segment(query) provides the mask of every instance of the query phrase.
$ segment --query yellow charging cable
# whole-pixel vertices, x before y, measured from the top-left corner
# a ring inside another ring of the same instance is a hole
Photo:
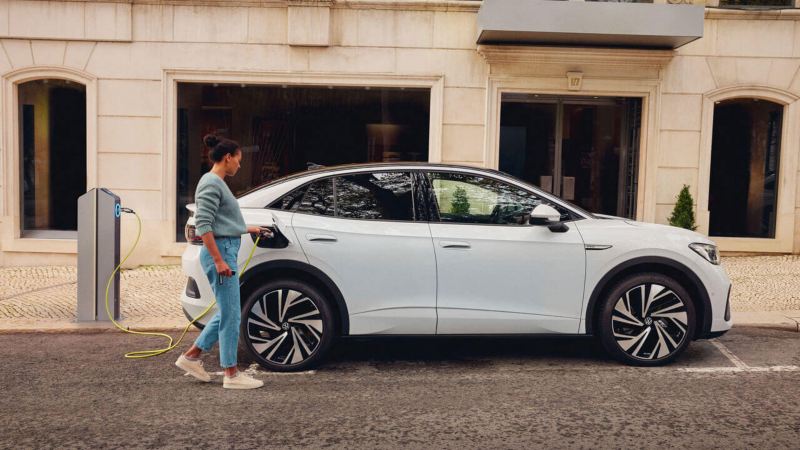
[[[131,330],[120,325],[113,317],[110,311],[109,302],[109,289],[114,277],[116,273],[132,253],[138,244],[141,234],[141,219],[135,211],[128,209],[122,211],[133,213],[138,222],[138,229],[136,239],[133,245],[128,253],[113,271],[108,280],[105,292],[105,304],[107,315],[116,328],[124,332],[139,335],[163,337],[168,339],[169,343],[167,347],[149,350],[132,351],[125,354],[125,358],[131,358],[135,359],[153,357],[169,352],[178,346],[192,325],[207,314],[212,309],[216,303],[216,299],[198,316],[191,321],[183,331],[177,341],[173,343],[173,337],[165,333],[139,331]],[[246,270],[253,255],[261,236],[259,235],[256,239],[252,248],[239,275]]]

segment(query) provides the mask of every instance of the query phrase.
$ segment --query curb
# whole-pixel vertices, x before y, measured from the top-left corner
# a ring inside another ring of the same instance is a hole
[[[734,312],[732,314],[732,319],[734,323],[734,327],[753,327],[774,329],[785,331],[800,332],[800,311],[750,312]]]

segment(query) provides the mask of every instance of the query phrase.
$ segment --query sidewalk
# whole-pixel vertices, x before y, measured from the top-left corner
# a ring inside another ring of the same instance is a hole
[[[14,267],[0,268],[0,332],[37,331],[114,330],[112,325],[105,323],[76,323],[77,272],[75,267],[51,266],[47,267]],[[733,281],[732,302],[732,314],[736,325],[763,326],[800,331],[800,256],[761,256],[757,257],[723,257],[723,264]],[[185,328],[187,321],[181,309],[179,298],[185,286],[185,279],[180,266],[145,266],[131,270],[123,270],[121,276],[121,324],[139,330],[172,330]]]

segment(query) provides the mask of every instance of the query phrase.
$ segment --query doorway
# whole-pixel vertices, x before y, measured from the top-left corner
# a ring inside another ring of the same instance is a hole
[[[636,217],[636,199],[638,180],[638,165],[642,98],[550,96],[532,94],[503,93],[501,100],[501,119],[499,155],[499,170],[526,181],[592,212],[631,218]]]

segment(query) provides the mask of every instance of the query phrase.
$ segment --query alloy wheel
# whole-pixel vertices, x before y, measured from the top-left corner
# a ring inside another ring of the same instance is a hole
[[[660,284],[648,283],[638,285],[625,292],[616,302],[611,316],[613,336],[618,346],[631,357],[643,360],[658,360],[668,357],[679,347],[686,338],[688,330],[688,316],[686,304],[674,291]]]
[[[293,365],[303,362],[316,352],[320,345],[324,330],[322,317],[318,306],[312,298],[299,291],[291,289],[278,289],[266,293],[253,303],[251,308],[247,311],[246,323],[248,337],[255,352],[267,361],[279,365]]]

